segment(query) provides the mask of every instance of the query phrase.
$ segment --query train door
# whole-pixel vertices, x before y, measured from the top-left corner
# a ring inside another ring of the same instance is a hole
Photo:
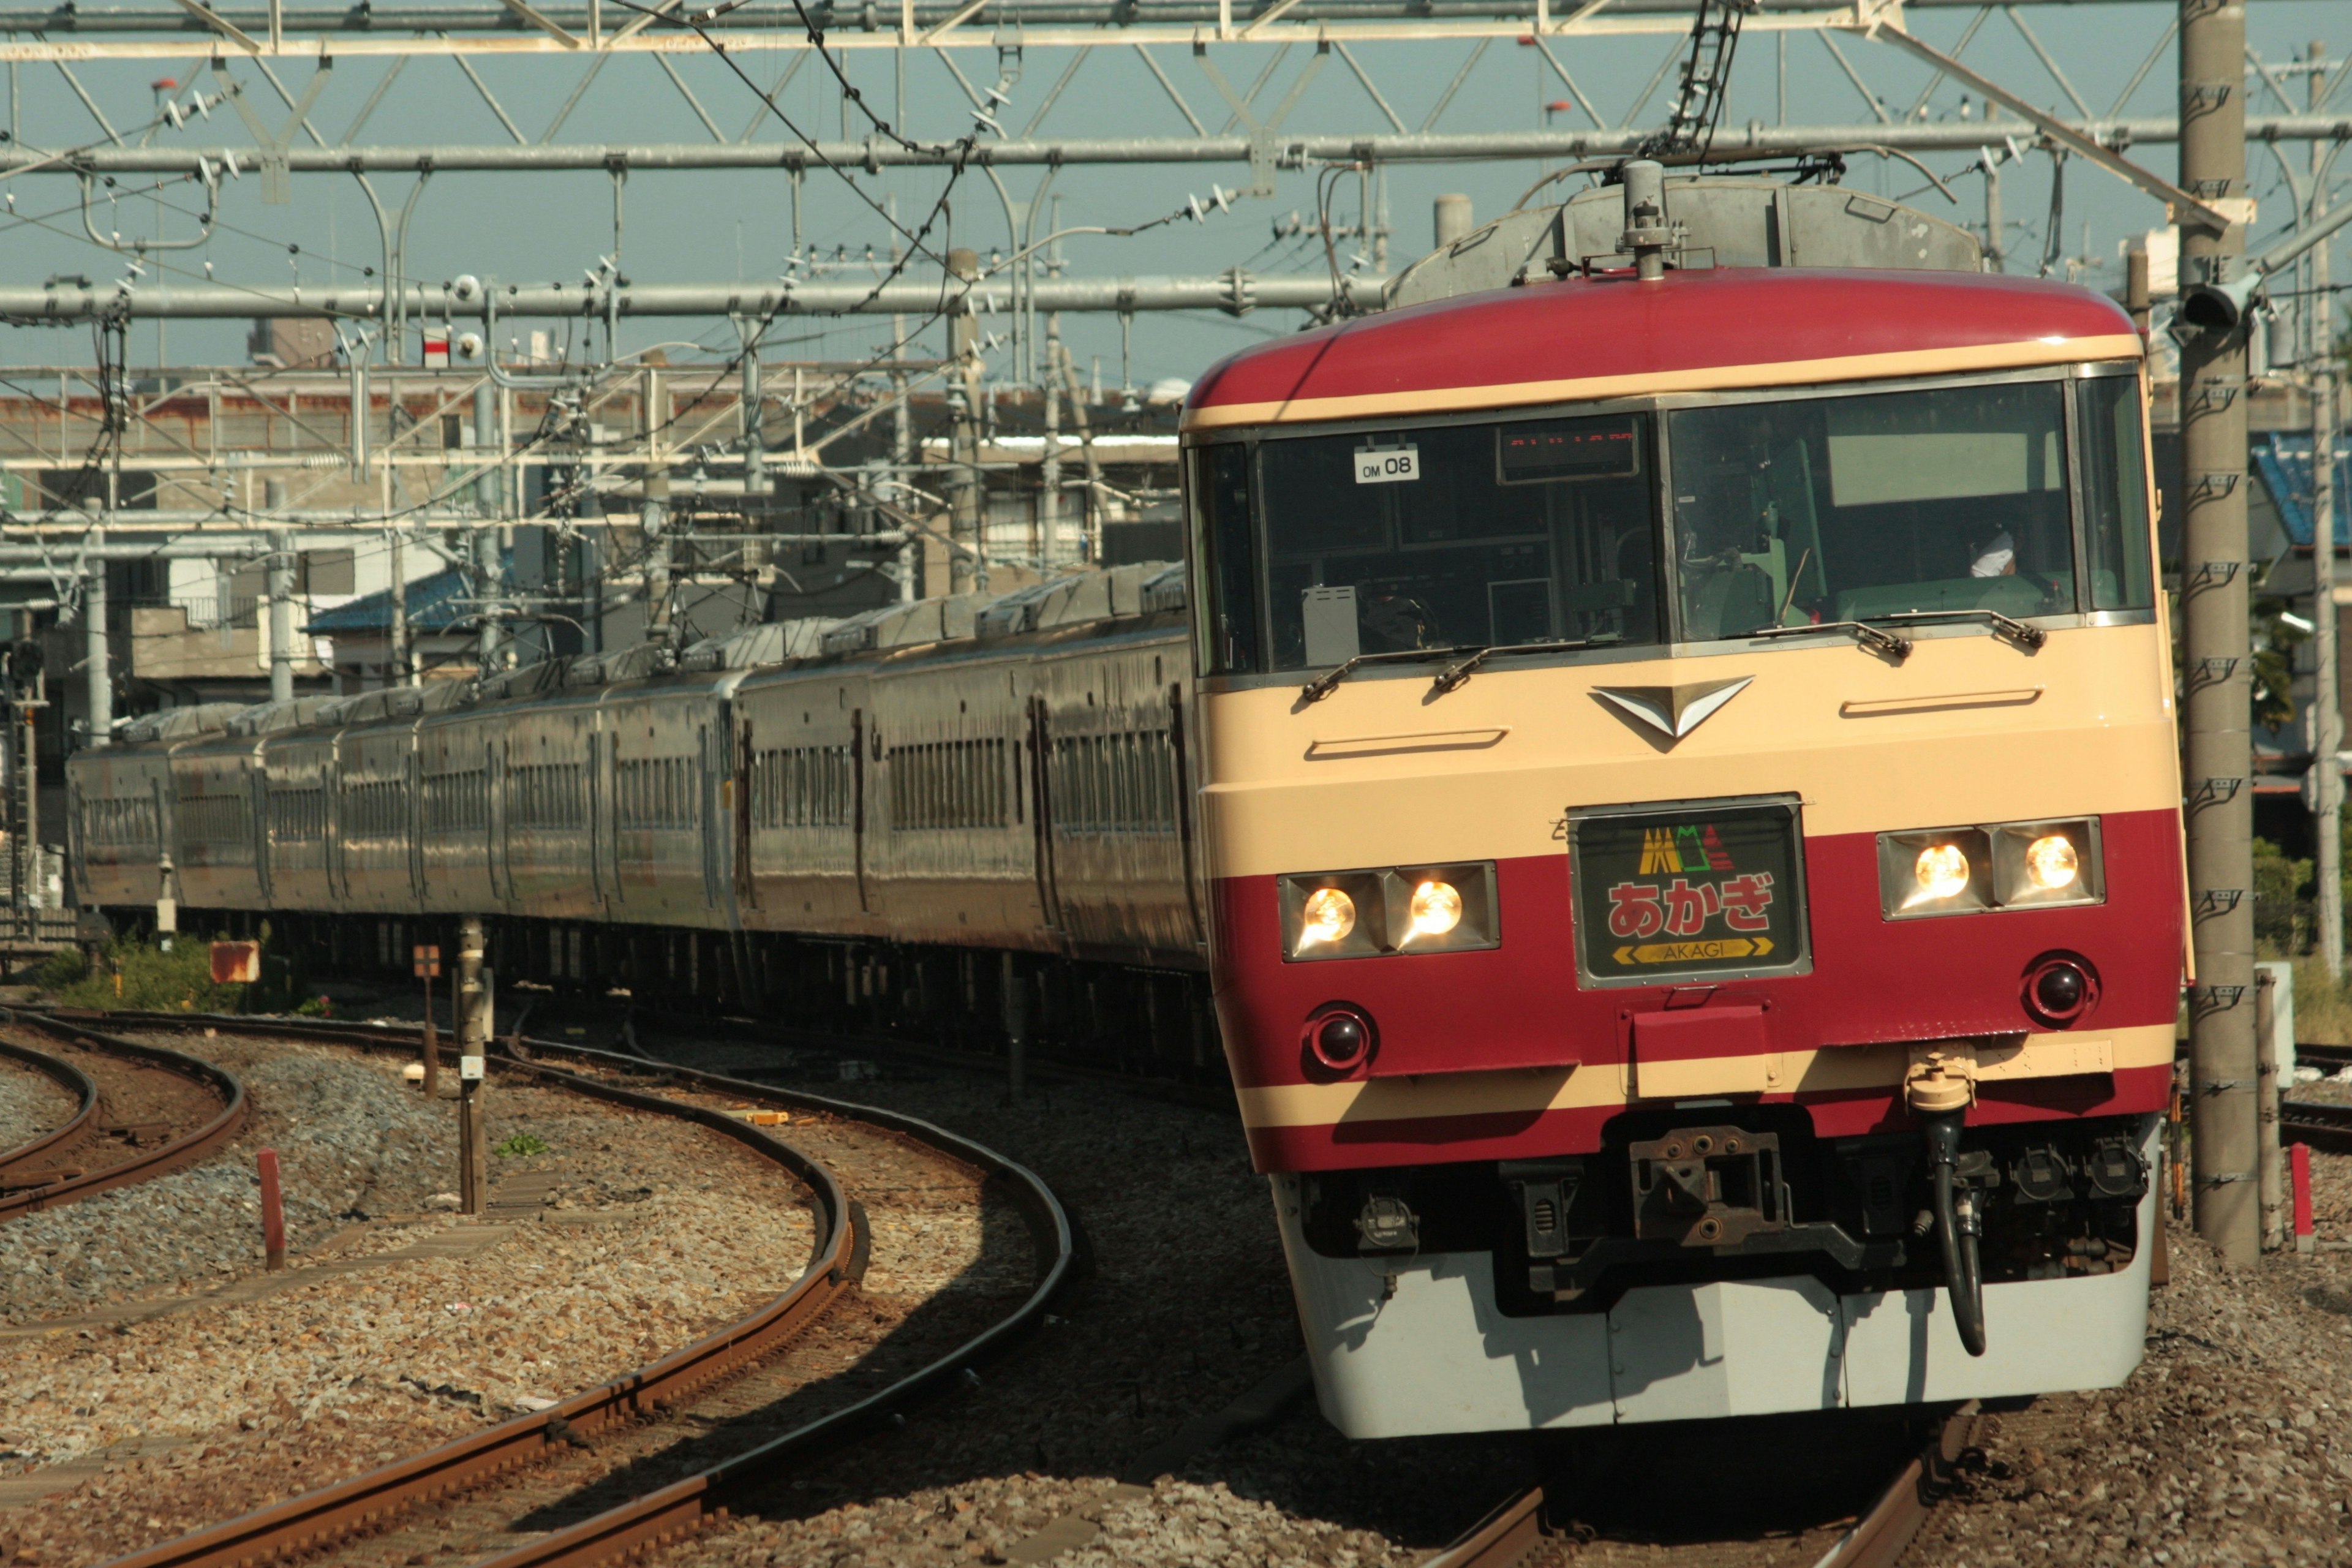
[[[263,909],[274,908],[270,805],[270,795],[268,773],[257,754],[248,771],[247,795],[252,820],[252,829],[247,837],[252,846],[256,878]]]
[[[511,900],[513,896],[512,872],[507,850],[505,781],[507,754],[506,740],[483,734],[485,787],[488,797],[485,803],[486,863],[488,883],[493,900]]]
[[[1207,941],[1197,862],[1192,762],[1181,680],[1169,686],[1170,722],[1169,735],[1176,784],[1176,820],[1181,855],[1181,872],[1185,886],[1185,903],[1194,943],[1205,950]]]
[[[755,776],[752,725],[748,713],[737,726],[731,702],[726,707],[732,742],[732,787],[725,795],[730,808],[732,868],[737,910],[757,910],[760,906],[752,858],[752,798]]]
[[[862,709],[851,711],[851,766],[853,857],[855,880],[860,912],[871,912],[866,870],[866,831],[867,827],[866,729]],[[874,735],[875,755],[879,756],[879,730]]]
[[[698,766],[700,776],[698,795],[702,878],[707,909],[717,909],[719,903],[723,847],[722,801],[733,793],[721,787],[726,755],[722,733],[707,723],[698,726]]]
[[[1062,924],[1054,875],[1053,795],[1051,785],[1051,744],[1047,701],[1042,694],[1030,698],[1026,742],[1034,830],[1035,875],[1042,919],[1048,930],[1058,931]]]
[[[605,793],[602,763],[603,736],[593,728],[586,736],[587,809],[586,829],[591,878],[594,899],[601,909],[608,898],[603,821],[605,814]]]
[[[422,760],[411,731],[403,759],[406,786],[400,814],[412,903],[419,909],[423,907],[425,885],[422,774]]]

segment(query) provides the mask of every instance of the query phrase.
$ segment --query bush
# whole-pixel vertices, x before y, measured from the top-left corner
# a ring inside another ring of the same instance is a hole
[[[493,1152],[498,1158],[515,1158],[547,1153],[551,1146],[536,1136],[527,1133],[521,1133],[511,1137],[498,1146]]]
[[[59,989],[58,1000],[67,1005],[94,1008],[165,1011],[234,1012],[244,1010],[248,987],[242,984],[215,985],[211,980],[208,942],[184,934],[174,939],[169,952],[153,943],[120,939],[108,948],[99,969]]]
[[[54,993],[62,991],[83,979],[88,974],[88,960],[79,947],[65,947],[50,954],[35,972],[36,982],[44,990]]]
[[[2270,841],[2257,837],[2253,842],[2253,922],[2258,951],[2265,957],[2285,957],[2305,952],[2311,940],[2314,861],[2307,858],[2291,858]]]

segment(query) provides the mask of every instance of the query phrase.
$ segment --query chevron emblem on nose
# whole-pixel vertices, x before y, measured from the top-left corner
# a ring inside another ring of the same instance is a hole
[[[1727,679],[1679,685],[1592,689],[1593,695],[1614,709],[1664,736],[1671,742],[1688,735],[1752,683],[1752,676]]]

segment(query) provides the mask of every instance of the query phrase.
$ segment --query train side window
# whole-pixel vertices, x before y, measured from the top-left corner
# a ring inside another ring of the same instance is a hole
[[[1261,668],[1257,575],[1252,528],[1248,446],[1230,441],[1197,450],[1191,467],[1193,546],[1201,588],[1197,616],[1200,668],[1208,674],[1250,674]]]
[[[2095,610],[2141,610],[2154,607],[2139,382],[2134,375],[2093,378],[2077,384],[2078,442],[2091,607]]]

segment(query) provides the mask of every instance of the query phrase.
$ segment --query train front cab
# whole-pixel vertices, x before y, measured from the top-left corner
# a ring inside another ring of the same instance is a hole
[[[1901,285],[1925,333],[1989,310],[1983,352],[1873,360],[1855,382],[1800,338],[1780,364],[1710,368],[1704,324],[1774,307],[1703,282],[1562,285],[1472,302],[1458,329],[1591,343],[1612,328],[1605,289],[1643,288],[1657,395],[1620,375],[1609,401],[1439,386],[1420,396],[1349,395],[1347,343],[1304,333],[1265,374],[1212,373],[1187,419],[1216,1001],[1255,1159],[1269,1176],[1324,1410],[1350,1436],[1655,1421],[2112,1385],[2139,1361],[2186,919],[2168,637],[2156,590],[2138,343],[2113,308],[2084,292],[1948,276]],[[1984,1353],[1962,1345],[1935,1221],[1928,1111],[1958,1125],[1955,1235],[1980,1227]],[[1370,323],[1389,384],[1412,384],[1416,345],[1449,324],[1426,310]],[[1853,309],[1902,314],[1866,274],[1834,280]]]

